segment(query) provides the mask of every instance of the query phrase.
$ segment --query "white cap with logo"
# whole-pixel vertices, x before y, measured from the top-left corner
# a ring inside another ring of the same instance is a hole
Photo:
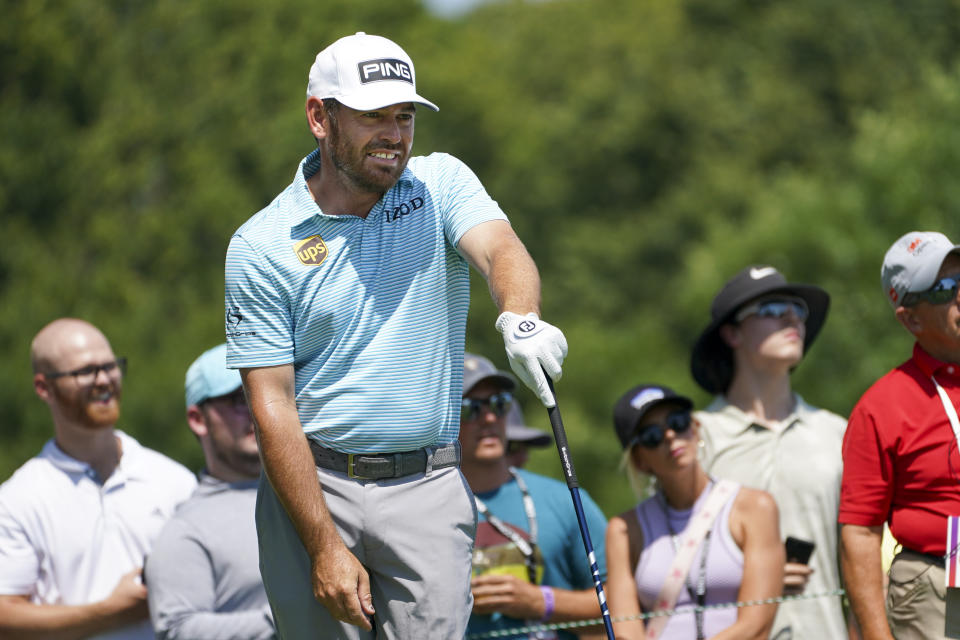
[[[955,251],[960,251],[960,245],[956,245],[940,232],[930,232],[912,231],[900,237],[889,249],[885,255],[882,267],[881,278],[885,295],[895,310],[903,303],[903,298],[907,293],[924,291],[933,286],[941,266],[947,255]]]
[[[310,70],[306,97],[333,98],[350,108],[362,111],[373,110],[400,103],[411,102],[422,104],[435,111],[439,110],[436,105],[417,94],[414,67],[411,59],[401,47],[387,38],[358,32],[354,35],[341,38],[327,47],[318,54]]]

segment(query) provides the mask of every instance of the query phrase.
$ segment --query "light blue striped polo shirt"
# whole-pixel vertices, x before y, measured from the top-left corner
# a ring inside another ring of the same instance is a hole
[[[323,214],[309,192],[305,181],[320,168],[319,151],[315,151],[302,161],[293,181],[275,200],[245,223],[232,237],[226,257],[226,328],[229,368],[247,368],[294,363],[297,407],[304,430],[324,446],[347,453],[404,451],[455,440],[458,434],[465,327],[469,301],[469,266],[454,248],[466,231],[479,223],[507,218],[466,165],[446,153],[411,158],[401,177],[364,219],[357,216]]]

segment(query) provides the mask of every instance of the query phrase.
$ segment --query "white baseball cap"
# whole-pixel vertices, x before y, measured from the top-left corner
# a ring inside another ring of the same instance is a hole
[[[885,295],[895,310],[902,304],[904,297],[907,293],[924,291],[932,287],[942,264],[947,255],[955,251],[960,251],[960,245],[956,245],[940,232],[930,232],[912,231],[900,237],[889,249],[885,255],[882,267],[881,278]]]
[[[333,98],[350,108],[362,111],[377,109],[396,104],[411,102],[422,104],[435,111],[439,110],[436,105],[417,94],[414,67],[411,59],[401,47],[387,38],[359,33],[341,38],[318,53],[309,73],[306,97]]]

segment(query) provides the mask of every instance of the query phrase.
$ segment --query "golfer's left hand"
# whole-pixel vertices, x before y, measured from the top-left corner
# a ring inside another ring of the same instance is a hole
[[[536,586],[510,575],[482,575],[472,579],[471,588],[474,599],[473,612],[480,615],[500,613],[513,618],[524,619],[542,619],[545,606],[541,590]]]
[[[538,397],[547,408],[555,406],[556,402],[549,388],[544,372],[554,381],[558,381],[562,374],[561,364],[567,353],[567,342],[562,332],[556,327],[539,319],[535,313],[529,313],[524,316],[508,311],[500,314],[495,325],[503,336],[507,355],[513,371]]]

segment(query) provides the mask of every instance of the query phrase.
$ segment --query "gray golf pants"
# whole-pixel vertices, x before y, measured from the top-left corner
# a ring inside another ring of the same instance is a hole
[[[342,473],[317,468],[328,508],[345,543],[369,573],[374,609],[373,632],[335,620],[313,596],[310,560],[286,512],[266,478],[261,474],[256,510],[261,572],[279,635],[284,640],[318,639],[369,640],[450,640],[464,637],[472,606],[470,586],[472,548],[477,519],[472,493],[458,467],[450,467],[401,478],[375,481],[351,479]]]

